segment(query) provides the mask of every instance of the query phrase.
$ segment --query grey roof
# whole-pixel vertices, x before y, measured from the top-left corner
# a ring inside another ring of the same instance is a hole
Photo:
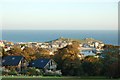
[[[2,61],[2,65],[5,66],[17,66],[23,57],[24,56],[7,56],[3,58]]]
[[[51,59],[38,59],[33,61],[29,64],[29,68],[30,67],[42,68],[43,69]]]

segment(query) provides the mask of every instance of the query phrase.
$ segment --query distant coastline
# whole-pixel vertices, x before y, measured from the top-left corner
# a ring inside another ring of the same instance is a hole
[[[2,30],[2,40],[4,40],[11,41],[15,43],[20,42],[26,43],[27,42],[37,42],[41,43],[46,42],[57,39],[58,38],[61,36],[68,38],[78,39],[93,38],[96,40],[104,42],[106,44],[118,45],[118,31],[116,30]]]

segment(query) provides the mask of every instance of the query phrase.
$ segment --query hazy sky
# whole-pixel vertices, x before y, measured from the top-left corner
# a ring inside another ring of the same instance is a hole
[[[2,23],[3,29],[17,29],[26,30],[30,29],[39,30],[117,30],[118,12],[118,5],[117,0],[77,0],[2,0],[0,4],[2,8],[1,13],[2,11]]]

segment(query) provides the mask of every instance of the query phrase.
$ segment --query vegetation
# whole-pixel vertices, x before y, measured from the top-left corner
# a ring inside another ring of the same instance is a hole
[[[56,61],[58,65],[58,69],[61,69],[62,70],[62,74],[65,75],[74,75],[77,73],[74,71],[79,71],[77,69],[81,66],[77,63],[79,62],[77,54],[79,54],[79,51],[77,47],[79,46],[76,45],[70,45],[66,46],[66,47],[61,49],[57,51],[55,55],[54,54],[53,58],[55,61],[55,63]],[[75,67],[76,65],[76,69],[71,69]]]
[[[25,75],[34,76],[38,76],[43,75],[43,70],[41,69],[36,69],[34,66],[33,68],[29,67],[28,69],[21,72],[20,73],[20,74]]]
[[[120,71],[118,70],[120,65],[120,59],[119,61],[120,57],[119,54],[118,47],[114,46],[108,46],[104,48],[104,52],[101,54],[99,58],[98,58],[94,56],[89,56],[85,57],[85,59],[84,60],[80,60],[77,56],[79,53],[78,46],[76,45],[68,45],[68,46],[62,49],[58,50],[53,58],[58,64],[58,69],[61,69],[63,74],[63,75],[76,76],[106,76],[108,78],[120,78]]]
[[[97,42],[101,42],[96,40],[95,40],[92,38],[80,39],[78,39],[66,38],[61,37],[61,38],[54,40],[47,42],[49,43],[53,42],[57,40],[66,40],[73,41],[77,41],[83,43],[85,43],[90,41]]]
[[[106,73],[104,75],[108,78],[120,78],[120,68],[119,70],[120,65],[120,61],[119,48],[115,46],[110,46],[112,45],[106,47],[105,46],[104,51],[102,55],[103,59],[102,57],[102,62],[104,66],[103,67],[103,71],[104,69],[103,73]]]
[[[82,66],[85,73],[83,74],[85,75],[92,76],[96,76],[100,75],[103,65],[99,58],[97,58],[93,56],[89,56],[85,57],[85,58],[82,63]]]
[[[42,48],[38,48],[36,52],[33,56],[37,57],[35,58],[37,59],[41,58],[48,59],[50,58],[49,51],[47,51],[47,50]]]
[[[61,77],[63,75],[60,73],[51,71],[47,71],[44,75],[45,76],[56,76]]]
[[[29,48],[27,47],[22,50],[18,47],[15,47],[11,50],[7,52],[4,52],[4,49],[3,51],[5,56],[8,55],[22,55],[29,61],[31,61],[40,58],[52,58],[58,65],[57,64],[58,68],[57,69],[62,71],[62,75],[65,76],[97,76],[105,76],[107,78],[120,78],[120,71],[119,66],[120,68],[120,62],[119,47],[117,46],[109,45],[105,45],[103,53],[99,56],[101,57],[89,56],[85,57],[85,59],[81,60],[80,59],[78,56],[79,52],[78,47],[79,46],[76,40],[73,45],[69,45],[63,48],[56,51],[54,56],[49,56],[49,52],[45,49],[39,48],[35,49]],[[47,72],[49,73],[43,74],[44,73],[40,70],[35,69],[37,68],[28,68],[28,69],[21,72],[20,73],[20,74],[33,76],[33,75],[37,76],[38,75],[51,76],[55,76],[58,75],[53,73]],[[18,74],[14,71],[11,72],[7,74],[9,75],[14,75]],[[5,72],[4,72],[5,74],[7,73]]]
[[[3,52],[5,56],[10,55],[20,55],[24,56],[27,60],[27,61],[31,62],[30,61],[41,58],[50,58],[49,53],[48,55],[49,52],[45,49],[41,48],[37,48],[36,50],[32,48],[27,47],[22,50],[18,47],[15,47],[10,50],[6,52],[5,53],[3,49]]]
[[[81,78],[75,77],[24,77],[19,76],[15,77],[3,77],[3,79],[1,80],[22,80],[20,79],[25,80],[109,80],[104,78],[106,77],[95,76],[97,77],[94,76],[92,76],[86,77],[88,76],[84,77],[79,77]],[[109,79],[112,80],[119,80],[117,79]]]
[[[19,73],[16,71],[12,71],[7,73],[9,74],[7,75],[17,75]]]
[[[72,39],[70,38],[69,40],[81,42],[87,42],[91,41],[96,42],[100,42],[91,38],[83,39]],[[66,39],[68,38],[63,38]]]
[[[2,71],[2,75],[17,75],[18,73],[13,67],[9,67],[7,71],[5,70],[6,71]]]

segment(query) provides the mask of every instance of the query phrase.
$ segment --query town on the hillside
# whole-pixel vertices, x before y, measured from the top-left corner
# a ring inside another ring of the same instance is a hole
[[[74,39],[59,37],[61,38],[47,42],[42,43],[34,42],[29,42],[25,43],[21,42],[16,43],[7,41],[0,41],[0,55],[2,59],[1,62],[2,74],[5,76],[15,75],[16,76],[42,76],[40,75],[47,76],[87,76],[106,76],[110,78],[111,76],[114,77],[119,77],[119,75],[118,74],[114,75],[113,73],[116,73],[116,68],[114,68],[113,72],[112,73],[109,70],[107,70],[113,68],[109,66],[114,66],[118,65],[116,62],[118,59],[118,57],[115,57],[120,55],[116,54],[117,52],[118,46],[109,45],[105,45],[103,42],[92,39],[94,38],[78,39]],[[114,62],[109,64],[107,63],[106,65],[106,61],[108,62],[112,59],[113,61]],[[106,69],[102,66],[107,65]],[[110,55],[114,53],[115,56]],[[105,73],[111,73],[111,74],[109,75]],[[111,59],[108,59],[108,55],[109,57]],[[113,58],[110,57],[114,57],[115,58]]]
[[[50,55],[54,55],[54,52],[57,51],[57,50],[67,46],[68,45],[70,45],[75,41],[68,38],[59,37],[61,38],[48,42],[44,43],[30,42],[25,43],[21,42],[16,43],[12,42],[4,41],[1,40],[0,43],[0,47],[4,47],[5,51],[9,51],[10,50],[14,47],[18,47],[21,48],[22,51],[25,47],[36,48],[43,48],[47,50],[48,50]],[[87,38],[83,40],[87,40],[88,39],[88,41],[80,42],[79,44],[79,48],[78,48],[80,51],[80,53],[79,57],[81,57],[80,55],[84,56],[91,55],[95,55],[101,53],[102,53],[103,49],[104,44],[105,45],[104,43],[99,41],[95,41],[94,39],[90,40],[88,38]]]

